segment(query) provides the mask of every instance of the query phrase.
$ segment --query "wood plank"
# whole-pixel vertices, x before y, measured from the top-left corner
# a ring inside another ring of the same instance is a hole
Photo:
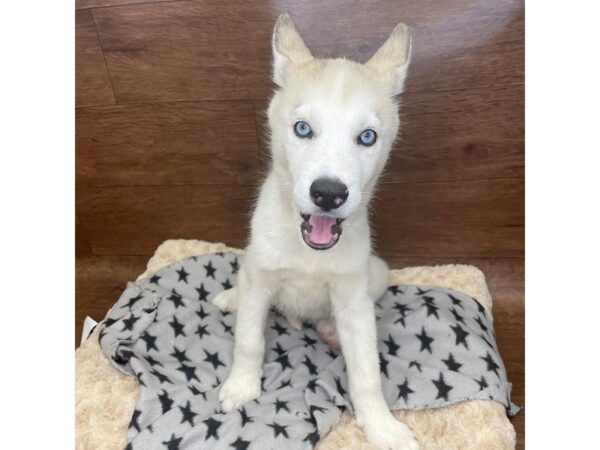
[[[178,0],[75,0],[76,9],[83,9],[103,7],[113,6],[132,5],[147,3],[159,3],[173,1],[180,1]]]
[[[91,256],[92,254],[91,246],[88,241],[86,236],[85,231],[77,215],[75,217],[75,252],[77,257],[82,256]]]
[[[377,248],[381,253],[411,256],[479,256],[484,257],[499,256],[523,256],[524,246],[524,186],[523,179],[488,180],[394,184],[383,184],[374,205],[372,220]]]
[[[523,205],[523,179],[428,183],[388,184],[382,187],[373,217],[377,243],[382,254],[396,254],[410,256],[522,256],[524,220]],[[95,254],[139,255],[150,254],[159,243],[168,238],[196,238],[214,241],[223,241],[235,246],[243,246],[246,240],[251,202],[256,187],[207,185],[203,186],[163,186],[92,188],[80,188],[77,197],[77,210]]]
[[[404,21],[414,30],[413,61],[407,85],[408,92],[455,89],[523,83],[524,71],[524,18],[522,1],[469,0],[374,2],[360,2],[356,0],[338,0],[327,2],[313,0],[302,2],[280,1],[267,3],[238,0],[223,2],[209,0],[201,2],[187,1],[138,5],[97,9],[94,14],[119,103],[166,100],[265,98],[271,94],[270,71],[271,57],[270,38],[275,18],[282,12],[290,12],[313,52],[320,56],[343,56],[364,61],[374,52],[397,22]]]
[[[78,183],[97,186],[128,185],[187,184],[241,184],[256,183],[259,170],[253,103],[245,101],[225,102],[183,102],[102,107],[78,109],[76,116],[76,171]]]
[[[108,104],[115,104],[115,99],[108,71],[103,56],[93,18],[91,12],[86,10],[76,11],[76,106],[82,106]]]
[[[75,347],[79,346],[83,322],[88,315],[97,321],[102,320],[124,290],[127,282],[136,279],[145,269],[148,256],[119,256],[99,257],[90,256],[76,258],[76,291],[75,314]]]
[[[218,242],[225,242],[234,246],[244,246],[246,239],[253,194],[258,188],[228,185],[199,185],[195,186],[142,186],[99,188],[80,188],[77,197],[77,211],[86,230],[95,255],[150,255],[161,242],[169,238],[200,239]]]

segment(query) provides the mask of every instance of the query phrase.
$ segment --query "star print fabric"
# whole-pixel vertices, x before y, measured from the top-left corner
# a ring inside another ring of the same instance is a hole
[[[218,392],[231,367],[234,341],[235,313],[222,312],[209,301],[219,292],[235,285],[240,262],[234,253],[217,253],[190,258],[171,264],[148,278],[128,285],[101,325],[99,339],[103,351],[118,369],[138,379],[141,390],[127,433],[127,449],[282,449],[311,449],[338,421],[344,409],[352,413],[345,362],[342,354],[323,343],[314,328],[307,324],[298,332],[274,311],[269,319],[265,333],[266,348],[260,397],[227,414],[221,411]],[[510,384],[496,346],[494,330],[488,314],[478,302],[465,294],[444,288],[405,285],[392,287],[376,304],[380,367],[385,398],[392,409],[424,409],[472,399],[494,400],[503,404],[510,415],[516,414],[518,407],[510,402]]]

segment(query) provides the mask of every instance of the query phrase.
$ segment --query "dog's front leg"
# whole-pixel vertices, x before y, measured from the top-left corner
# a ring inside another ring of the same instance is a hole
[[[394,418],[383,396],[377,349],[377,342],[374,303],[368,294],[368,278],[359,274],[353,274],[340,277],[330,284],[332,305],[339,338],[346,363],[349,380],[349,389],[358,425],[362,427],[368,440],[382,450],[417,450],[419,446],[409,428]]]
[[[252,273],[250,277],[246,270],[242,267],[238,281],[238,309],[235,330],[235,339],[233,361],[231,370],[219,393],[219,399],[222,403],[223,411],[228,412],[259,396],[261,387],[260,381],[265,350],[264,329],[269,307],[272,291],[269,287],[265,275],[260,273]]]

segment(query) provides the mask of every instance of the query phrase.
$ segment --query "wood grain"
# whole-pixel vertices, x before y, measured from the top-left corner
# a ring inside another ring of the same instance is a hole
[[[88,240],[84,229],[77,215],[75,217],[75,251],[76,257],[85,256],[92,256],[92,250]]]
[[[524,247],[524,185],[522,179],[503,179],[499,180],[481,180],[457,182],[439,182],[392,184],[382,184],[373,212],[372,220],[377,249],[383,254],[414,256],[522,256]]]
[[[83,9],[105,7],[113,6],[132,5],[147,3],[160,3],[172,1],[180,1],[178,0],[75,0],[75,5],[76,9]]]
[[[183,102],[102,107],[79,109],[76,116],[76,168],[77,182],[84,185],[102,186],[204,184],[241,184],[256,183],[260,165],[257,153],[257,145],[253,102],[238,102],[220,101],[216,102]]]
[[[99,255],[150,255],[161,242],[169,238],[200,239],[217,242],[224,242],[234,246],[245,246],[252,198],[257,188],[231,185],[198,185],[196,186],[142,186],[99,188],[80,188],[77,198],[77,208],[78,214],[87,232],[94,254]]]
[[[99,43],[95,25],[90,11],[83,10],[76,12],[76,83],[76,106],[85,106],[103,104],[114,104],[115,100],[109,76],[101,48]]]
[[[413,28],[414,41],[413,60],[407,86],[409,92],[468,88],[523,83],[524,57],[522,41],[524,23],[522,2],[518,1],[469,0],[412,2],[407,0],[395,2],[368,2],[368,14],[364,14],[365,3],[354,0],[291,2],[273,2],[268,9],[262,2],[247,2],[240,0],[221,2],[213,0],[200,2],[187,1],[126,6],[94,10],[94,15],[119,103],[166,100],[264,98],[270,95],[271,34],[274,21],[280,12],[290,12],[313,52],[320,56],[344,56],[363,61],[367,59],[383,41],[396,23],[403,21]]]

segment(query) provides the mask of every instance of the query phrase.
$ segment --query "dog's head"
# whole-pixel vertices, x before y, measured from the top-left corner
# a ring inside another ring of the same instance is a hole
[[[310,247],[321,250],[331,248],[337,243],[342,231],[342,222],[367,205],[373,193],[376,181],[383,169],[399,127],[398,105],[394,97],[402,91],[409,63],[411,44],[410,34],[405,24],[398,24],[388,39],[369,61],[363,64],[343,59],[315,59],[298,33],[289,15],[281,15],[278,19],[273,36],[274,73],[273,78],[278,87],[268,110],[269,124],[271,130],[273,167],[283,188],[292,194],[294,211],[299,214],[303,239]]]

